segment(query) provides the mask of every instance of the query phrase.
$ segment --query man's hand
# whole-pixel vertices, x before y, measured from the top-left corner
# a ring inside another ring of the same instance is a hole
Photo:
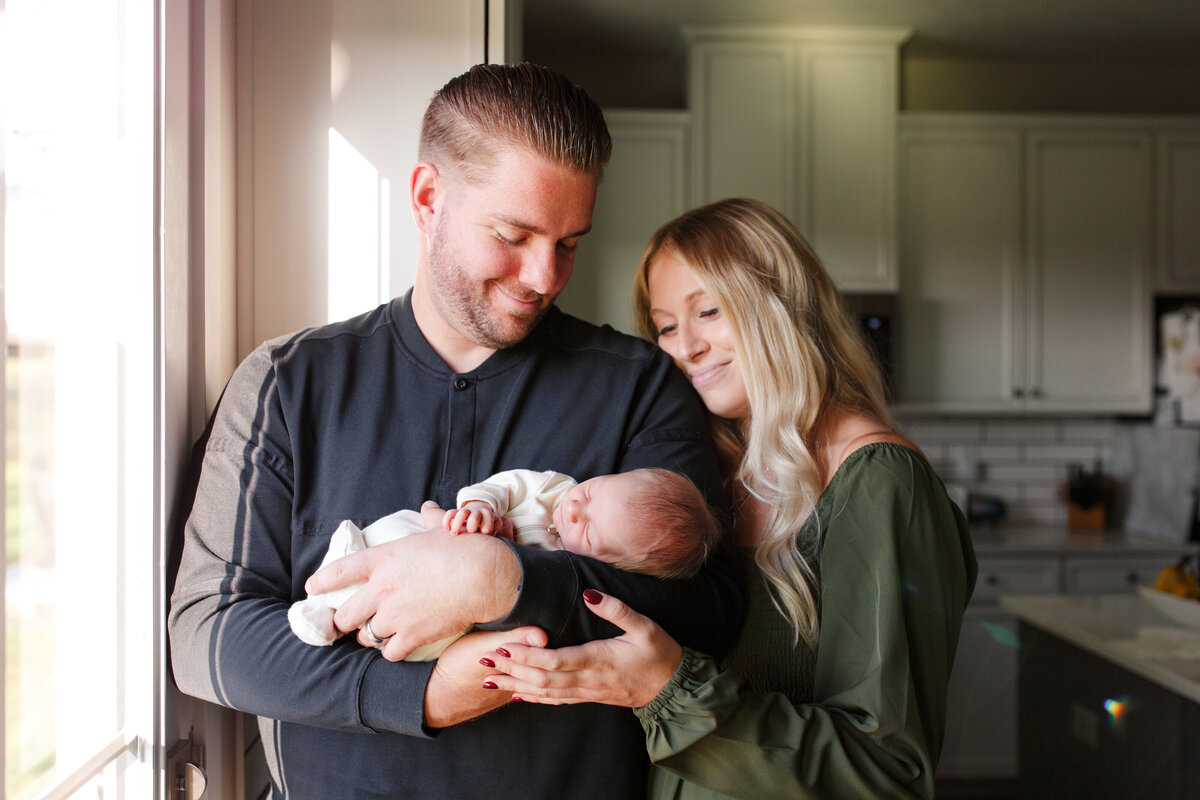
[[[348,632],[361,627],[369,620],[374,635],[387,640],[380,648],[385,658],[398,662],[418,646],[462,632],[474,624],[494,621],[505,616],[517,600],[521,569],[518,560],[506,544],[490,536],[453,536],[436,529],[372,547],[336,560],[310,577],[305,588],[309,595],[328,592],[362,580],[366,585],[342,603],[333,620],[338,630]],[[378,646],[360,630],[358,641],[366,647]]]
[[[493,659],[480,660],[480,653],[492,653],[498,648],[506,649],[518,645],[535,648],[544,647],[547,642],[546,634],[534,626],[502,632],[472,632],[453,643],[440,657],[427,685],[425,700],[425,724],[432,728],[442,728],[469,720],[507,704],[511,699],[511,693],[493,688],[484,688],[485,677],[495,672]]]

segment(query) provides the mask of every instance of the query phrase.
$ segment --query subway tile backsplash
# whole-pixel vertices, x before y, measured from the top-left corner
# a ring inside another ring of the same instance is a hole
[[[1092,418],[1015,419],[1009,418],[915,418],[907,420],[900,416],[899,426],[924,452],[945,483],[963,485],[971,491],[1003,498],[1007,507],[1006,524],[1037,526],[1063,526],[1067,520],[1066,506],[1058,497],[1059,486],[1066,481],[1068,463],[1081,463],[1090,469],[1096,461],[1107,462],[1119,425],[1114,421]]]

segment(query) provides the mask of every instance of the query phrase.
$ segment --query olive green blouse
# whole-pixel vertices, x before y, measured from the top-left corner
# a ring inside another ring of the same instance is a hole
[[[811,541],[821,529],[818,563],[821,626],[817,649],[795,643],[791,627],[774,606],[749,549],[743,553],[749,576],[746,624],[735,648],[720,667],[708,657],[686,649],[679,669],[653,702],[635,711],[644,729],[653,768],[648,795],[651,799],[933,797],[933,772],[943,738],[947,684],[964,610],[975,584],[976,562],[966,523],[928,463],[914,450],[892,443],[874,443],[856,450],[844,461],[821,497],[804,533]]]

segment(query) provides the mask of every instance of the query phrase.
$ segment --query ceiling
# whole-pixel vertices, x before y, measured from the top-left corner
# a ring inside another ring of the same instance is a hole
[[[914,34],[903,51],[906,57],[940,57],[1050,61],[1200,63],[1200,2],[1196,0],[524,0],[524,46],[530,52],[553,53],[569,50],[594,56],[642,56],[679,51],[682,45],[678,30],[684,25],[745,24],[883,25],[911,28]]]

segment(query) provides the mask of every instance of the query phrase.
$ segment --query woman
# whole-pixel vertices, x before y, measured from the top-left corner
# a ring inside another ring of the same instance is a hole
[[[804,238],[782,215],[756,201],[728,200],[691,211],[661,228],[650,241],[636,275],[636,310],[642,333],[663,348],[689,377],[707,407],[724,463],[735,534],[748,583],[748,615],[738,644],[721,662],[680,647],[653,622],[606,595],[584,592],[596,613],[623,628],[624,636],[554,652],[514,644],[487,655],[500,674],[487,680],[525,701],[563,703],[592,701],[633,707],[644,729],[653,770],[650,798],[929,797],[943,734],[947,683],[963,613],[975,581],[975,560],[965,522],[921,453],[891,427],[878,371],[833,285]]]

